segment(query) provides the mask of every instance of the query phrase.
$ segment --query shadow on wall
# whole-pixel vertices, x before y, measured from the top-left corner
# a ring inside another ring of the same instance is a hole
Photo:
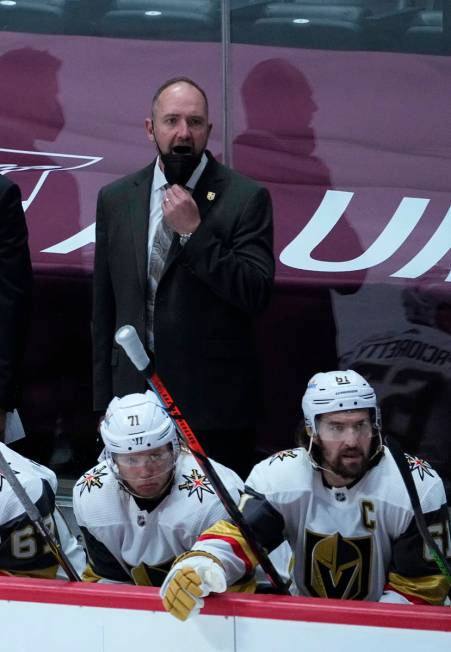
[[[272,303],[257,322],[257,342],[262,381],[263,399],[259,415],[258,440],[261,454],[293,446],[293,433],[301,413],[301,399],[308,380],[315,372],[337,369],[336,330],[330,293],[331,288],[346,294],[356,292],[365,275],[352,284],[341,282],[340,275],[325,275],[317,274],[317,278],[304,281],[301,275],[290,281],[284,279],[282,266],[278,259],[280,252],[299,232],[299,225],[292,220],[293,206],[302,206],[311,216],[332,184],[328,168],[315,154],[314,116],[318,108],[309,82],[299,69],[286,60],[277,58],[262,61],[253,68],[242,85],[241,94],[245,111],[247,127],[233,142],[233,158],[236,169],[251,177],[260,179],[270,190],[274,205],[275,251],[278,273]],[[362,246],[344,215],[333,233],[313,251],[314,258],[333,260],[352,258],[362,253]]]
[[[58,74],[61,62],[49,52],[23,48],[10,51],[0,57],[0,72],[2,99],[0,107],[0,170],[20,186],[25,204],[34,271],[33,310],[25,364],[23,405],[20,411],[28,437],[15,446],[24,454],[58,469],[63,465],[89,466],[95,458],[95,420],[92,410],[90,322],[91,291],[89,278],[71,274],[56,266],[50,271],[43,265],[41,251],[51,242],[61,241],[80,229],[79,191],[74,176],[69,172],[59,169],[62,163],[43,150],[38,142],[53,143],[64,128],[65,120],[59,97]],[[40,186],[41,176],[49,171],[44,184]],[[77,253],[73,252],[72,262],[77,264]],[[54,207],[61,207],[65,208],[63,215]],[[3,80],[12,80],[16,83],[6,85]],[[38,218],[46,215],[45,224]]]

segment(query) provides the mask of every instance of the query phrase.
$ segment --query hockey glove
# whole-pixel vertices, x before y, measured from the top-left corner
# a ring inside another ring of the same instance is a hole
[[[219,561],[214,561],[212,557],[198,553],[193,552],[189,556],[176,563],[168,574],[160,590],[160,594],[165,608],[168,612],[180,620],[185,621],[189,616],[198,614],[204,604],[202,597],[208,596],[210,592],[224,592],[227,587],[225,573]]]

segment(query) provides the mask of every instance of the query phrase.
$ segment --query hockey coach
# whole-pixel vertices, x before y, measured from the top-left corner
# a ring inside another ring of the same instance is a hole
[[[145,390],[145,382],[114,342],[114,332],[124,324],[132,324],[154,360],[156,369],[210,456],[235,470],[245,477],[254,463],[257,374],[252,320],[268,303],[274,275],[272,207],[268,190],[218,163],[206,148],[211,129],[206,93],[192,80],[183,77],[167,81],[155,92],[150,115],[145,121],[147,135],[159,154],[149,166],[101,189],[97,207],[93,326],[94,374],[94,410],[104,413],[111,398]]]

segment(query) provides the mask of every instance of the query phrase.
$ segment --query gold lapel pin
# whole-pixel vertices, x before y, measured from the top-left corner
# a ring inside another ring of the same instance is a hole
[[[209,201],[213,201],[215,199],[216,193],[211,191],[210,190],[207,194],[207,200]]]

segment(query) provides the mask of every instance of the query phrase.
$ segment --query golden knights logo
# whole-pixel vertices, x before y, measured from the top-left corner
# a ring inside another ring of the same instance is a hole
[[[433,476],[432,468],[428,462],[417,457],[404,453],[411,472],[418,471],[419,476],[421,480],[424,480],[425,475]]]
[[[201,504],[203,500],[203,492],[214,494],[214,490],[213,490],[209,481],[206,476],[200,474],[196,469],[192,469],[191,475],[182,475],[186,480],[186,482],[179,485],[178,487],[181,491],[186,489],[189,493],[188,492],[188,497],[192,496],[195,492]]]
[[[282,450],[284,451],[280,451],[272,456],[269,465],[271,465],[274,461],[278,460],[283,461],[284,459],[291,458],[295,458],[297,457],[297,453],[296,453],[292,450]]]
[[[107,468],[105,463],[101,467],[96,467],[90,471],[84,474],[76,485],[78,487],[80,487],[80,497],[86,488],[89,494],[93,487],[101,488],[104,484],[100,477],[107,475],[106,468]]]
[[[306,530],[305,551],[305,585],[312,596],[328,598],[343,599],[363,600],[368,596],[371,565],[372,536],[345,538],[338,532],[332,535],[323,535]]]

